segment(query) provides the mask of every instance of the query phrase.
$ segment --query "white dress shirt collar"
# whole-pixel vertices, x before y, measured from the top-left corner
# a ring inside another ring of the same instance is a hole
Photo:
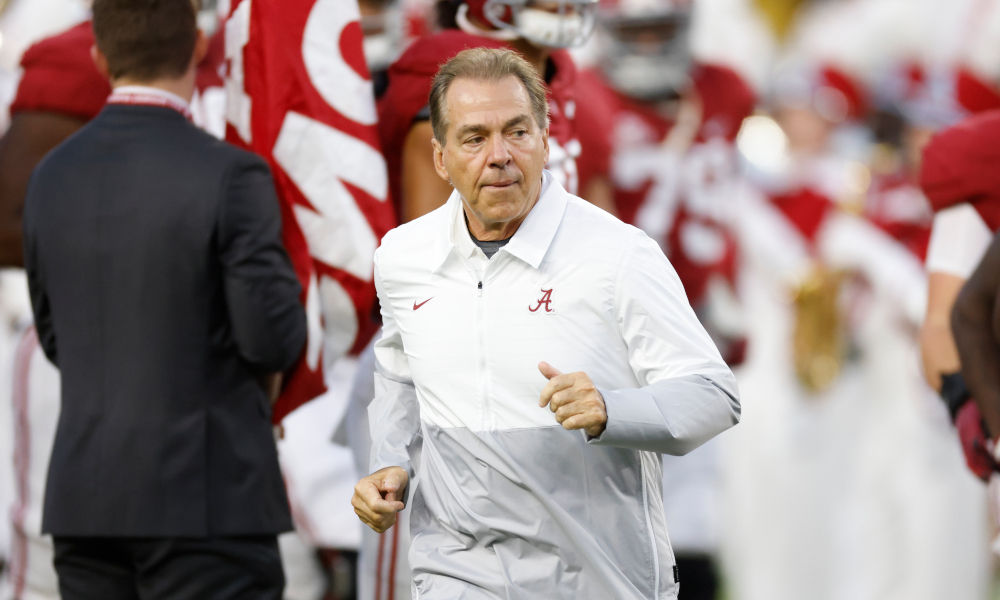
[[[139,85],[127,85],[114,88],[112,93],[108,100],[109,103],[115,103],[116,98],[129,99],[126,103],[142,104],[142,99],[149,99],[151,103],[173,108],[186,116],[190,116],[190,103],[176,94],[159,88]]]
[[[189,107],[190,103],[186,100],[178,95],[160,88],[138,85],[128,85],[114,88],[113,94],[150,95],[160,97],[185,107]]]
[[[567,202],[567,193],[549,172],[545,169],[539,199],[531,209],[510,241],[503,249],[537,269],[549,247],[564,214]],[[472,256],[478,249],[471,238],[465,218],[463,202],[457,190],[451,194],[446,206],[447,219],[446,224],[447,229],[439,239],[439,260],[435,266],[435,270],[440,269],[453,249],[465,258]]]

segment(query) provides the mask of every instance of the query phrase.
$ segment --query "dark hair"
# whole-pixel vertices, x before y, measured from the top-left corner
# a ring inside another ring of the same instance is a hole
[[[435,7],[436,24],[438,28],[443,30],[450,29],[458,29],[457,18],[457,14],[459,7],[463,4],[462,0],[437,0]]]
[[[499,82],[509,77],[516,77],[522,84],[528,96],[534,119],[541,130],[549,126],[549,116],[545,85],[533,66],[516,52],[508,49],[474,48],[464,50],[456,55],[441,67],[433,79],[429,98],[430,120],[435,137],[443,146],[446,142],[446,135],[449,124],[447,112],[446,98],[448,90],[455,79],[464,78],[488,82]]]
[[[197,39],[197,11],[200,0],[94,0],[92,21],[97,46],[107,59],[111,79],[126,77],[141,82],[149,82],[157,79],[180,77],[188,70]]]

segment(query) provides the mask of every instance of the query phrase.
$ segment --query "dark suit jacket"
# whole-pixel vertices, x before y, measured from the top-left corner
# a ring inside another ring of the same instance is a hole
[[[156,537],[270,534],[290,530],[291,522],[270,421],[270,406],[258,376],[287,369],[299,356],[307,334],[299,284],[281,240],[280,210],[268,167],[261,158],[210,137],[170,108],[110,104],[90,123],[51,152],[34,171],[24,206],[25,261],[38,333],[47,356],[59,367],[62,378],[62,408],[49,468],[42,531],[63,536],[129,536]]]

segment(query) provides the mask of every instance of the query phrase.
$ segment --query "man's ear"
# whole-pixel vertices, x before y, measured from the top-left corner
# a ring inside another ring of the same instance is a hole
[[[444,164],[443,157],[443,146],[436,138],[432,138],[433,156],[435,171],[443,180],[450,182],[450,178]]]
[[[196,42],[192,59],[193,66],[200,64],[207,54],[209,46],[209,40],[205,34],[201,29],[198,29],[197,34]]]
[[[110,76],[109,65],[106,57],[98,48],[95,43],[91,48],[91,57],[98,71],[102,76],[110,81]]]

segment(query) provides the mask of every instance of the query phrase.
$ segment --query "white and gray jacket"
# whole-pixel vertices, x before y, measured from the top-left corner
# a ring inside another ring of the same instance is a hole
[[[373,443],[371,469],[400,466],[414,475],[407,448],[423,434],[418,487],[410,499],[414,596],[423,600],[588,598],[622,600],[675,598],[678,588],[662,509],[660,453],[682,455],[739,422],[740,410],[736,381],[690,307],[678,277],[659,247],[641,232],[568,193],[546,172],[542,195],[509,243],[489,261],[470,239],[457,192],[440,209],[387,233],[375,256],[376,282],[385,329],[377,348],[376,398],[369,409]],[[600,438],[562,429],[549,409],[537,406],[546,381],[536,366],[543,360],[565,373],[585,371],[603,394],[609,419]]]

